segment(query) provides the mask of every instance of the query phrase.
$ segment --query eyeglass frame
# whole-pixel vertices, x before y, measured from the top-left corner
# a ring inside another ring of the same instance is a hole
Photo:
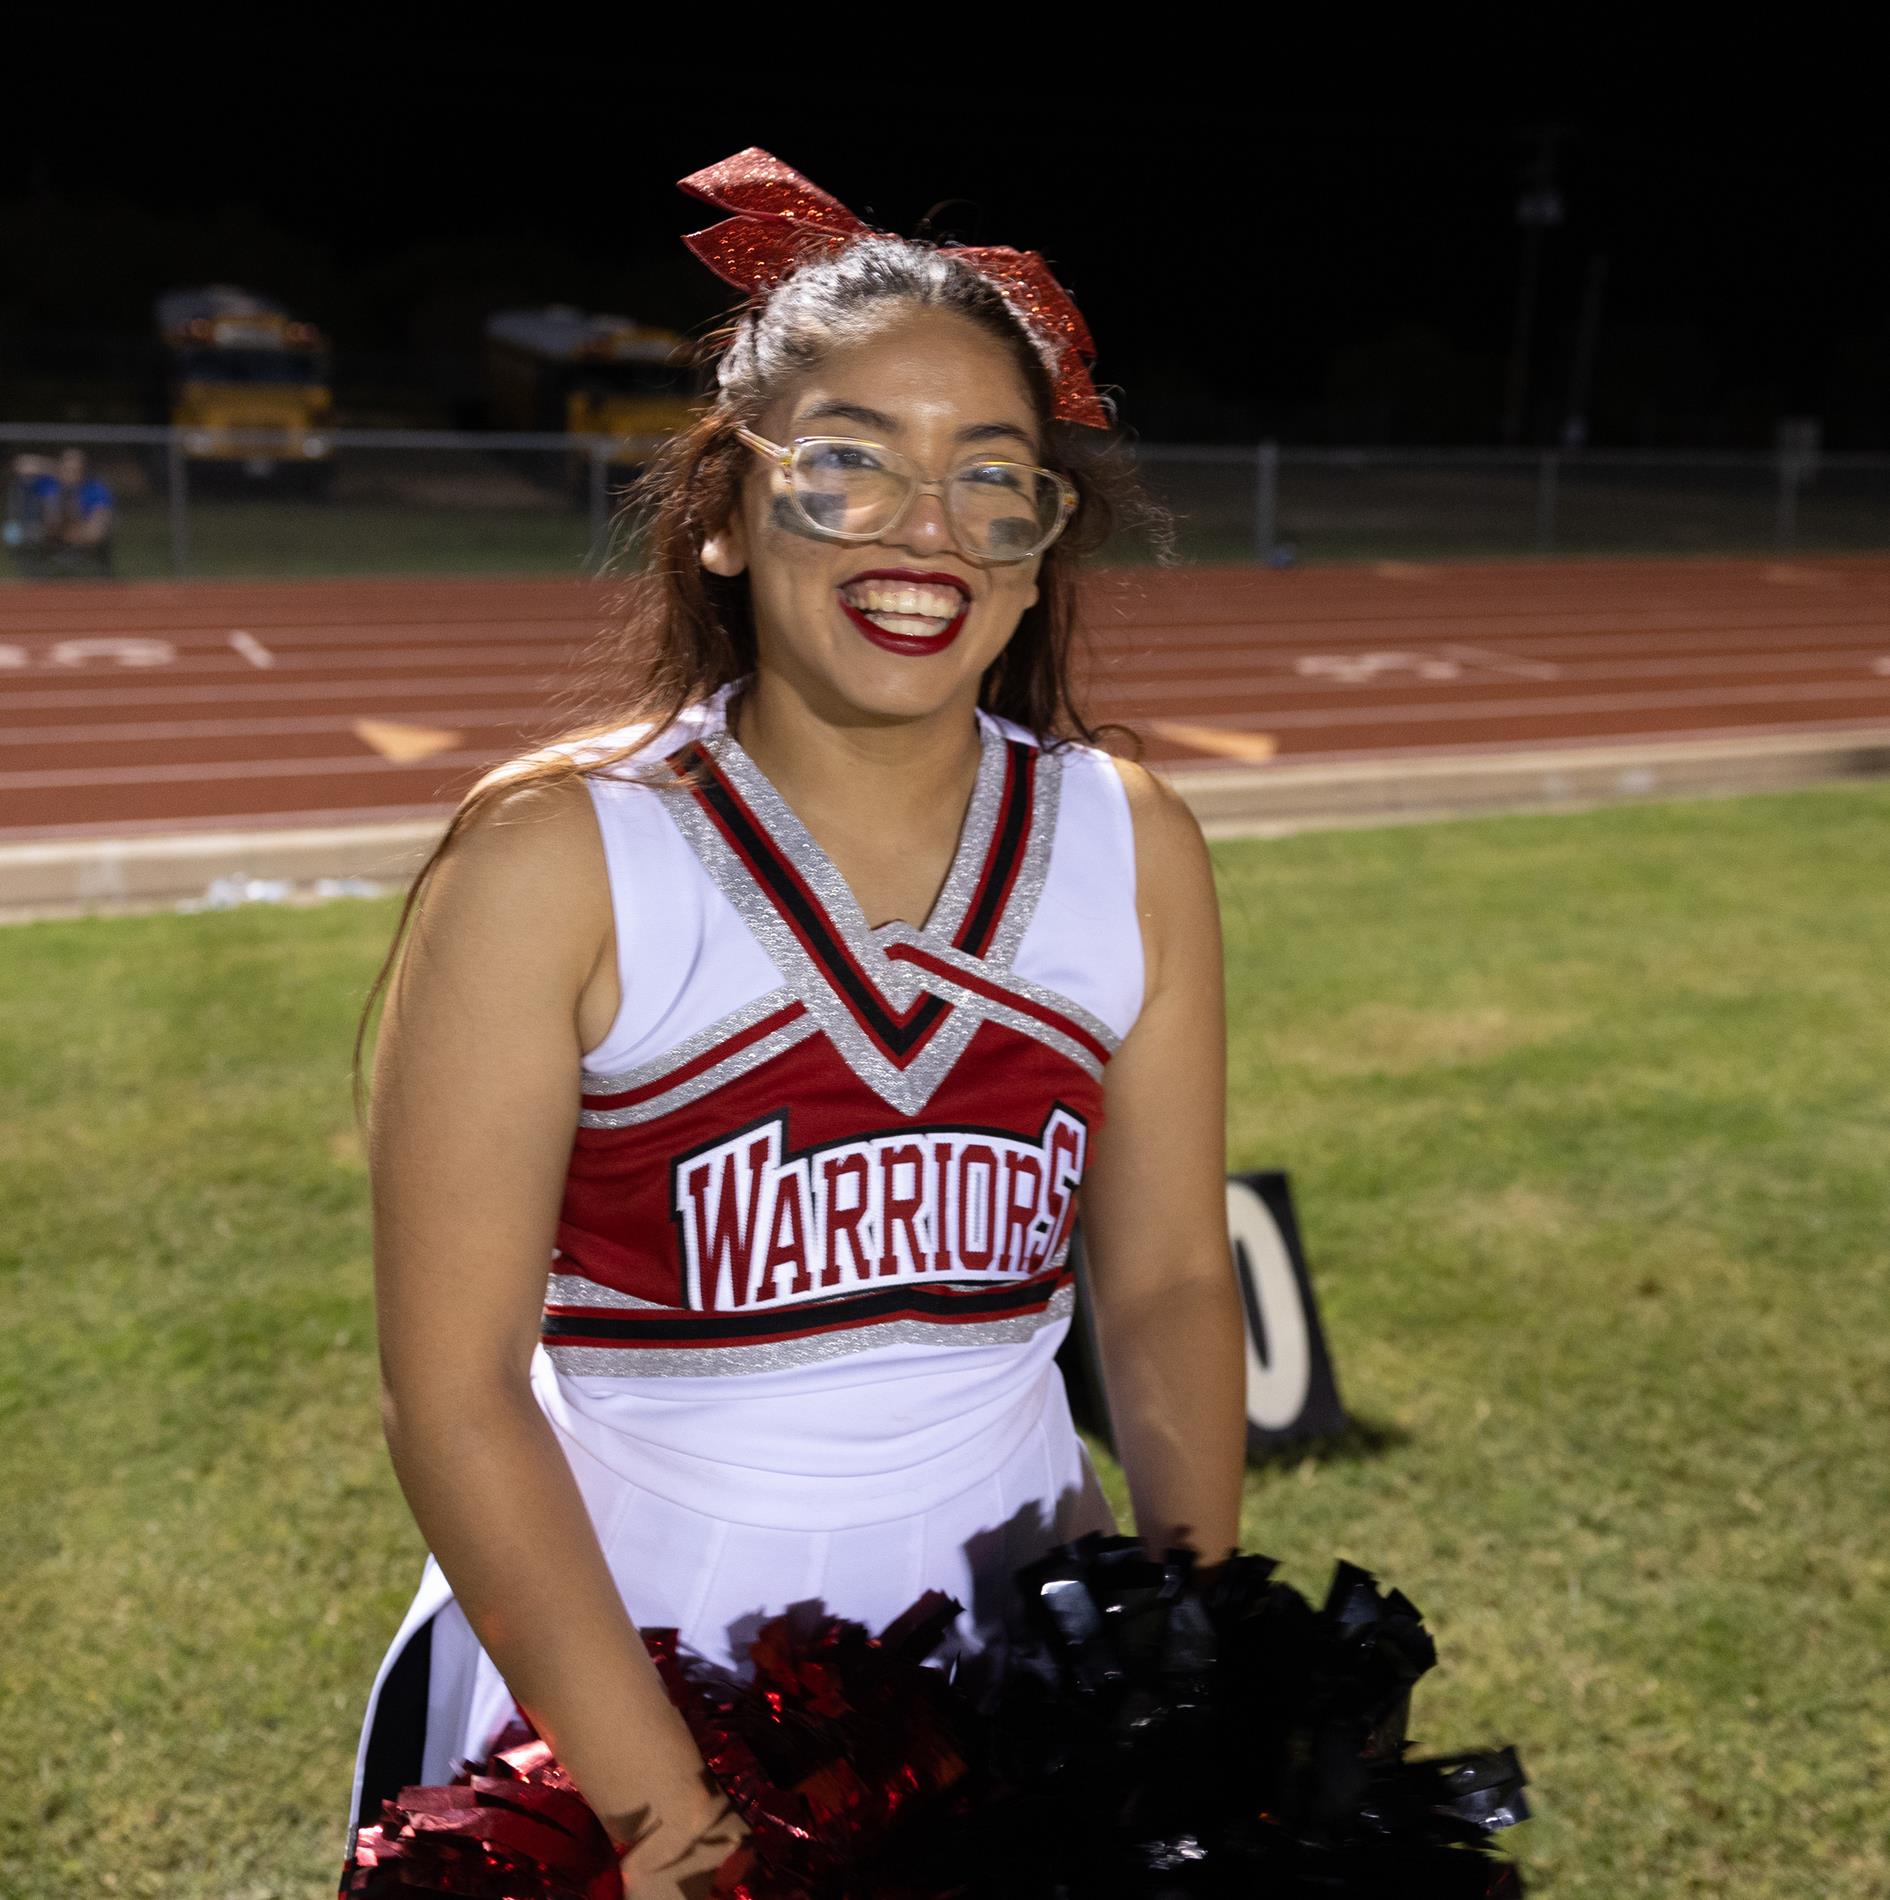
[[[916,464],[900,451],[867,438],[827,435],[797,436],[786,444],[776,443],[741,425],[733,432],[745,444],[763,455],[789,477],[789,494],[798,513],[814,533],[834,541],[856,544],[877,540],[899,528],[922,493],[939,494],[947,523],[956,538],[962,539],[946,490],[962,469],[940,481],[921,481]],[[833,529],[815,519],[803,505],[792,480],[794,461],[804,446],[834,444],[871,449],[903,466],[912,478],[906,499],[889,521],[870,531],[852,532]],[[1057,471],[1003,457],[981,457],[964,467],[1003,466],[1048,476],[1057,486],[1060,504],[1056,521],[1042,539],[1022,554],[998,557],[966,553],[966,558],[984,565],[1013,565],[1040,555],[1062,535],[1080,500],[1073,482]]]

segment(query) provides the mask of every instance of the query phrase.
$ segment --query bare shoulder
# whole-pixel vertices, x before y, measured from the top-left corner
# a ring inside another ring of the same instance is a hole
[[[602,837],[588,787],[576,774],[547,778],[518,777],[515,764],[496,768],[477,783],[462,803],[463,817],[421,902],[436,927],[444,923],[487,946],[504,944],[506,963],[522,951],[585,974],[593,967],[612,922]]]
[[[1200,824],[1189,806],[1167,781],[1135,760],[1111,758],[1124,787],[1133,826],[1136,875],[1136,907],[1141,924],[1150,997],[1187,962],[1219,943],[1219,911],[1212,862]]]
[[[537,883],[560,887],[567,902],[576,896],[569,874],[603,862],[602,842],[589,790],[578,775],[517,779],[503,767],[485,775],[469,792],[462,808],[480,794],[478,803],[463,821],[451,849],[508,873],[510,882],[527,886]]]
[[[1112,755],[1111,759],[1124,787],[1133,825],[1139,882],[1146,877],[1158,888],[1182,889],[1199,884],[1205,874],[1211,883],[1210,859],[1204,835],[1191,808],[1167,781],[1141,763]]]

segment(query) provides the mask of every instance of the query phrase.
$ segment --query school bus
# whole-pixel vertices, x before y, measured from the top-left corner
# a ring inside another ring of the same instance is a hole
[[[165,420],[180,431],[182,452],[194,464],[224,468],[253,482],[280,481],[319,490],[332,474],[333,399],[327,341],[314,325],[294,318],[281,304],[229,284],[170,291],[158,297],[153,311],[163,364],[159,406]]]
[[[618,316],[587,314],[567,305],[492,313],[485,324],[483,366],[487,416],[493,428],[609,438],[612,468],[634,467],[645,457],[647,440],[685,427],[694,412],[694,385],[683,339],[678,333]]]

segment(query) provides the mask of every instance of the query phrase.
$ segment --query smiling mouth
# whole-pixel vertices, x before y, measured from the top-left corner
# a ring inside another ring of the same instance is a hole
[[[838,598],[849,619],[876,644],[896,652],[917,653],[938,651],[950,642],[961,628],[970,604],[969,591],[953,577],[941,575],[918,576],[889,572],[855,576],[837,589]]]

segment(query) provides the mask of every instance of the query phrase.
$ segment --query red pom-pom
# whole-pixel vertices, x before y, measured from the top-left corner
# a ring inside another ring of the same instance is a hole
[[[623,1900],[618,1852],[601,1823],[543,1741],[517,1722],[504,1732],[486,1761],[463,1772],[448,1786],[409,1786],[384,1803],[380,1822],[360,1828],[339,1891],[344,1900],[410,1900],[417,1895],[467,1896],[472,1900]]]

